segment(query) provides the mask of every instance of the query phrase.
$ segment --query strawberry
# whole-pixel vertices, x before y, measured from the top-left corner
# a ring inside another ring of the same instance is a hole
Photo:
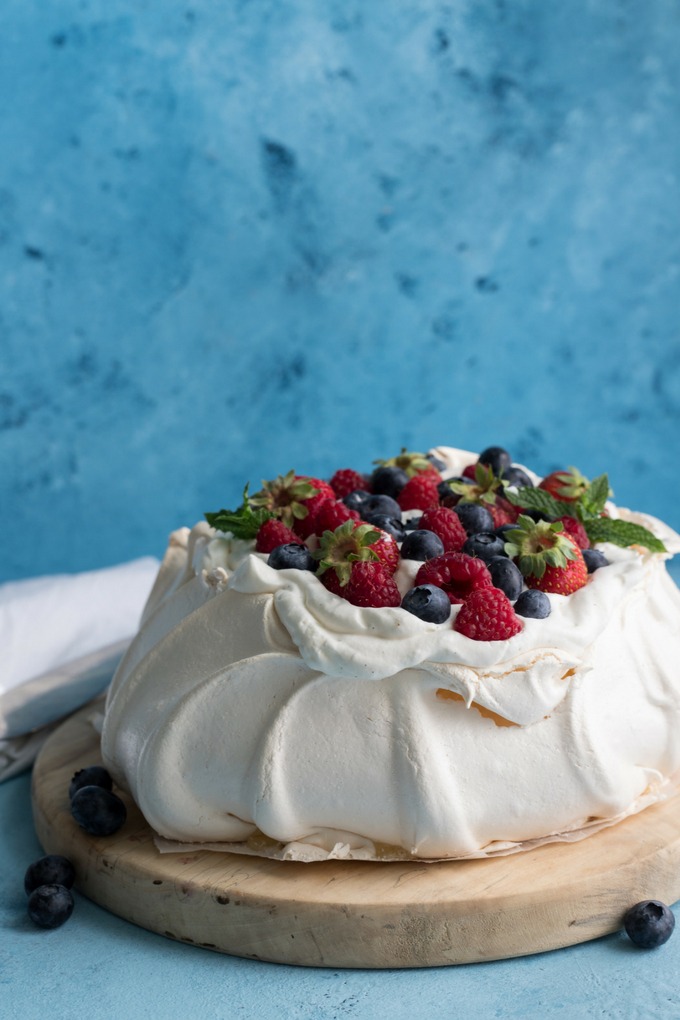
[[[285,525],[282,521],[275,518],[271,518],[262,524],[257,533],[255,545],[255,550],[264,553],[269,553],[275,548],[281,545],[289,543],[298,543],[299,539],[297,535]]]
[[[591,544],[586,531],[582,523],[575,518],[567,516],[556,518],[563,524],[564,530],[575,542],[581,550],[589,548]]]
[[[341,499],[350,493],[357,490],[370,491],[370,485],[369,480],[354,470],[349,468],[337,470],[330,480],[330,485],[334,492],[337,499]]]
[[[464,602],[455,619],[453,629],[474,640],[487,641],[507,640],[522,631],[522,624],[515,612],[511,603],[505,594],[495,587],[485,587],[473,591]]]
[[[494,504],[485,504],[492,515],[495,529],[507,524],[516,523],[519,510],[506,500],[499,496]]]
[[[297,522],[305,520],[323,499],[335,499],[335,495],[329,484],[313,477],[296,475],[292,470],[284,476],[279,476],[271,481],[264,481],[262,489],[249,499],[249,506],[266,510],[273,516],[282,520],[287,527],[293,527]],[[297,535],[302,532],[295,528]]]
[[[305,519],[305,523],[309,522],[313,534],[320,536],[326,531],[333,531],[348,520],[354,520],[359,521],[359,514],[355,511],[349,509],[342,501],[334,499],[324,499],[319,503],[314,511],[309,513],[309,517]]]
[[[443,542],[445,552],[460,551],[467,538],[467,534],[457,514],[449,508],[443,507],[430,507],[425,510],[421,518],[419,528],[434,532]]]
[[[396,541],[391,535],[379,528],[375,527],[373,528],[379,532],[379,538],[371,547],[375,552],[383,565],[391,575],[398,569],[400,558],[400,551]]]
[[[429,507],[437,507],[439,503],[439,497],[438,486],[441,479],[437,471],[433,469],[428,471],[424,471],[410,478],[399,494],[397,500],[402,511],[417,509],[425,509]]]
[[[313,555],[320,562],[318,575],[330,590],[335,590],[335,581],[326,579],[326,573],[335,573],[342,588],[347,584],[354,566],[359,562],[371,562],[378,563],[390,574],[397,568],[399,555],[398,547],[394,539],[386,533],[366,523],[358,523],[351,518],[333,531],[325,531],[321,538],[319,548]]]
[[[346,585],[340,587],[339,591],[335,587],[335,592],[355,606],[380,608],[385,607],[399,607],[401,603],[401,594],[392,576],[380,562],[358,561],[352,567],[350,576]]]
[[[572,537],[565,532],[562,522],[534,521],[526,515],[519,515],[516,529],[506,532],[506,550],[509,556],[515,559],[529,587],[546,592],[568,595],[584,586],[588,578],[587,569],[580,549]]]
[[[459,605],[474,591],[480,588],[492,586],[492,578],[486,565],[481,559],[457,552],[447,552],[442,555],[426,561],[419,569],[414,582],[415,586],[426,584],[432,584],[444,590],[452,604]]]
[[[434,466],[431,460],[426,454],[408,451],[403,447],[401,452],[398,456],[384,460],[379,460],[375,462],[382,467],[395,467],[405,472],[409,479],[421,474],[433,474],[436,478],[438,482],[442,480],[441,474]]]
[[[556,499],[563,502],[576,502],[588,488],[589,482],[576,468],[571,467],[567,470],[562,470],[554,472],[543,478],[538,487],[548,492]]]
[[[476,470],[477,464],[473,463],[466,466],[461,473],[462,477],[468,478],[475,481],[476,474]]]

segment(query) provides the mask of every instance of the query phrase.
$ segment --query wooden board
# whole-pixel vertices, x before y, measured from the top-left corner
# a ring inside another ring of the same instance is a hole
[[[77,868],[77,889],[106,909],[136,924],[176,940],[243,957],[310,966],[382,968],[432,966],[476,962],[535,953],[589,940],[620,928],[624,910],[641,899],[656,898],[671,904],[680,898],[680,798],[676,797],[578,843],[549,845],[505,858],[439,864],[340,862],[304,864],[205,851],[161,855],[154,846],[152,832],[128,797],[128,821],[119,832],[108,838],[91,837],[78,827],[69,813],[68,784],[76,769],[101,762],[98,739],[87,720],[90,710],[83,710],[60,727],[44,746],[34,769],[33,802],[36,831],[46,852],[67,855]]]

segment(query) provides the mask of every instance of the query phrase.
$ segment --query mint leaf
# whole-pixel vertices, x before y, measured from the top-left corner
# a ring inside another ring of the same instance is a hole
[[[250,505],[248,498],[248,486],[246,485],[243,495],[243,505],[235,511],[224,509],[214,512],[206,512],[204,516],[208,523],[217,530],[230,533],[236,538],[250,540],[255,538],[260,527],[268,520],[276,515],[264,508],[253,509]]]
[[[600,517],[584,521],[584,526],[591,543],[609,542],[624,548],[633,545],[640,545],[654,552],[666,552],[665,545],[645,527],[628,521]]]
[[[587,490],[584,492],[579,501],[583,511],[582,517],[597,516],[601,513],[610,494],[610,488],[607,474],[606,473],[599,476],[591,482]]]
[[[567,503],[557,500],[545,490],[535,487],[521,487],[515,493],[507,487],[504,492],[504,497],[514,505],[527,509],[539,511],[550,517],[574,516],[574,504]]]

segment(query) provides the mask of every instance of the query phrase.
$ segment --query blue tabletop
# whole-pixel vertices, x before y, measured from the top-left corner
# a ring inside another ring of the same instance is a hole
[[[680,1016],[680,934],[655,951],[639,951],[621,933],[551,953],[493,963],[420,970],[342,970],[301,968],[237,959],[167,940],[119,919],[77,894],[74,914],[62,928],[51,931],[37,930],[27,916],[23,882],[24,869],[42,853],[32,826],[29,776],[25,774],[0,785],[0,996],[2,1015],[20,1020],[124,1018],[196,1018],[279,1017],[303,1020],[436,1017],[485,1018],[636,1018]]]

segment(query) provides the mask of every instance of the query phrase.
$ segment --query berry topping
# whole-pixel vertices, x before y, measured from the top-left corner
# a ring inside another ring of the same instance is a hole
[[[336,471],[329,483],[335,494],[338,499],[342,499],[354,491],[366,489],[367,481],[364,476],[352,469],[349,468]]]
[[[371,497],[371,493],[364,489],[356,489],[349,493],[349,494],[342,498],[343,503],[350,509],[361,513],[365,503]]]
[[[502,481],[509,485],[517,487],[533,487],[533,482],[527,472],[517,465],[511,465],[505,468],[501,474]]]
[[[545,619],[550,615],[551,609],[549,597],[544,592],[533,589],[529,589],[522,592],[517,599],[514,606],[516,614],[529,618],[540,619]]]
[[[518,509],[501,497],[497,497],[495,503],[487,505],[492,516],[495,529],[507,524],[515,522],[519,514]]]
[[[328,483],[306,476],[298,476],[291,470],[284,476],[279,475],[273,481],[263,481],[263,488],[248,500],[251,507],[267,510],[269,514],[282,520],[289,527],[306,518],[320,499],[335,499],[335,493]]]
[[[277,546],[271,551],[267,561],[269,566],[277,570],[290,569],[303,570],[315,572],[317,567],[315,560],[307,546],[298,542],[291,542]]]
[[[510,455],[503,447],[493,446],[486,449],[479,454],[478,463],[482,464],[490,468],[496,476],[501,476],[504,470],[510,467],[511,461]]]
[[[47,855],[32,863],[28,868],[24,877],[24,889],[28,896],[38,887],[44,885],[59,885],[68,888],[72,888],[75,878],[75,871],[71,862],[65,857],[58,855]]]
[[[433,507],[425,510],[420,520],[420,527],[433,532],[441,539],[444,546],[444,551],[460,551],[467,537],[465,530],[458,515],[451,509],[447,507]]]
[[[410,478],[403,469],[393,466],[381,466],[376,468],[371,477],[371,485],[374,493],[380,495],[386,495],[396,499]]]
[[[502,539],[492,532],[481,532],[470,536],[465,542],[462,549],[465,554],[478,557],[488,563],[491,559],[501,556],[505,556],[505,544]]]
[[[71,812],[76,822],[89,834],[97,836],[106,836],[117,832],[125,822],[127,813],[124,803],[116,794],[97,786],[86,786],[78,790],[71,801]]]
[[[549,493],[557,500],[564,502],[573,502],[579,499],[587,490],[589,486],[588,480],[573,466],[566,470],[554,471],[539,482],[539,487]]]
[[[396,517],[381,513],[367,513],[363,519],[368,523],[392,536],[398,542],[402,542],[406,533],[406,527],[402,522],[400,517]]]
[[[393,577],[380,562],[362,560],[352,564],[348,580],[343,584],[336,573],[330,570],[322,575],[321,580],[330,591],[356,606],[377,608],[401,606],[401,596]]]
[[[401,604],[402,608],[414,615],[425,622],[438,624],[446,622],[449,618],[451,613],[451,604],[446,594],[442,589],[430,584],[425,584],[410,589],[404,597]]]
[[[286,543],[299,542],[298,536],[281,521],[275,518],[270,518],[259,529],[256,537],[255,550],[262,553],[269,553],[278,546]]]
[[[562,524],[565,532],[569,535],[580,549],[583,550],[590,548],[590,542],[587,533],[583,524],[575,518],[566,515],[557,518]]]
[[[394,561],[394,570],[398,562],[398,548],[394,539],[367,524],[358,524],[353,520],[349,520],[333,531],[328,531],[322,536],[319,549],[314,553],[314,558],[319,561],[318,576],[322,578],[329,590],[335,590],[329,586],[335,583],[326,578],[326,572],[335,573],[342,588],[348,583],[354,566],[359,562],[371,561],[381,562],[381,551],[384,559],[387,549],[390,559]],[[395,558],[392,548],[397,552]]]
[[[68,920],[74,910],[74,901],[70,889],[61,884],[52,883],[41,885],[35,888],[30,895],[27,907],[29,916],[33,922],[41,928],[52,929],[59,927]]]
[[[71,800],[77,791],[85,786],[99,786],[108,790],[112,790],[113,782],[108,770],[103,766],[96,765],[89,766],[77,771],[72,778],[70,783],[68,792],[69,800]],[[62,882],[58,884],[67,884]]]
[[[401,546],[401,557],[407,559],[425,561],[442,555],[445,550],[441,538],[432,531],[419,529],[408,533]]]
[[[486,587],[472,592],[463,604],[457,615],[453,626],[455,630],[474,640],[488,641],[507,640],[522,631],[522,625],[506,595],[496,587]]]
[[[402,511],[417,509],[425,509],[429,507],[437,507],[439,503],[439,493],[438,488],[440,481],[439,473],[433,472],[416,475],[410,479],[399,494],[398,502]]]
[[[373,494],[368,496],[364,501],[359,509],[360,514],[363,519],[365,514],[381,513],[393,517],[401,518],[401,509],[398,502],[390,496],[383,494]]]
[[[314,511],[308,518],[313,534],[320,536],[327,530],[333,531],[342,524],[349,520],[359,521],[359,513],[355,510],[351,510],[340,500],[322,500]]]
[[[427,561],[419,569],[415,579],[416,585],[431,584],[444,590],[452,604],[459,605],[474,591],[480,588],[492,586],[491,576],[485,563],[481,560],[461,553],[451,552]]]
[[[602,567],[609,565],[609,561],[605,555],[599,550],[590,548],[583,550],[583,556],[587,571],[590,574]]]
[[[587,582],[587,571],[582,552],[573,540],[564,531],[561,522],[532,521],[528,516],[520,515],[516,529],[508,533],[508,541],[505,546],[506,553],[517,561],[520,570],[524,576],[528,587],[559,594],[568,595],[582,587]]]
[[[668,906],[658,900],[647,900],[638,903],[627,911],[623,919],[624,928],[631,941],[640,948],[649,949],[657,948],[667,942],[673,932],[675,925],[674,915]]]
[[[453,510],[458,516],[468,536],[482,532],[490,532],[494,530],[494,524],[492,515],[487,507],[474,503],[461,502]]]
[[[490,558],[487,564],[494,586],[504,592],[510,601],[514,602],[521,595],[523,584],[523,579],[521,573],[516,565],[504,555]]]
[[[401,453],[397,456],[386,460],[382,460],[377,462],[381,467],[396,468],[402,470],[406,475],[408,479],[422,473],[431,473],[436,476],[439,482],[441,477],[434,463],[431,455],[417,452],[412,452],[402,448]]]

